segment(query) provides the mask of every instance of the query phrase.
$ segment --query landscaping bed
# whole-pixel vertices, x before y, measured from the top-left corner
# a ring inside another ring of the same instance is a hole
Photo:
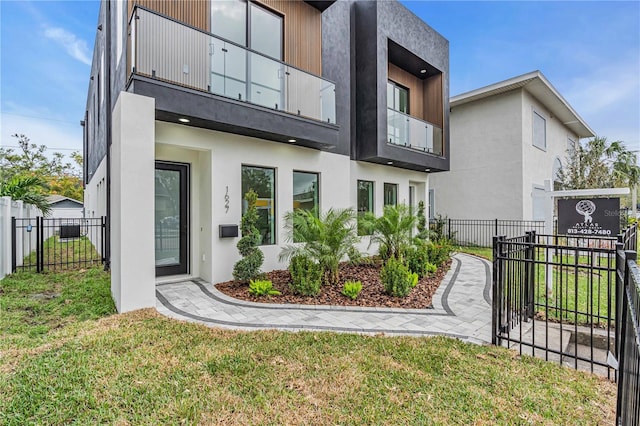
[[[266,273],[266,279],[271,280],[274,288],[282,294],[267,297],[251,295],[248,291],[249,285],[235,281],[222,282],[216,285],[217,289],[228,296],[243,300],[263,303],[325,305],[426,309],[432,308],[432,298],[450,267],[452,261],[448,260],[433,274],[426,276],[419,280],[417,285],[406,297],[394,297],[385,293],[380,278],[381,263],[354,265],[345,262],[340,264],[340,283],[336,285],[323,285],[318,295],[314,297],[294,294],[289,287],[291,276],[288,270],[277,270]],[[347,281],[362,281],[362,290],[355,301],[342,294],[343,283]]]

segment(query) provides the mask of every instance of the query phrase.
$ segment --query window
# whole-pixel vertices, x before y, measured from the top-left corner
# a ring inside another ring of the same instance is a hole
[[[390,205],[395,206],[397,205],[397,189],[398,185],[396,184],[384,183],[384,205],[386,206]]]
[[[211,23],[212,33],[226,39],[276,59],[282,60],[283,17],[272,12],[251,1],[248,6],[246,0],[211,1]]]
[[[317,214],[319,213],[319,175],[316,173],[303,172],[293,171],[293,208],[313,211]]]
[[[532,192],[532,220],[536,220],[538,221],[545,220],[544,203],[544,197],[545,191],[543,186],[539,185],[533,185]]]
[[[428,205],[428,219],[430,220],[434,220],[435,218],[435,194],[434,189],[429,189],[429,193],[428,194],[429,198]]]
[[[257,193],[258,197],[256,204],[258,215],[258,220],[257,227],[261,236],[261,245],[272,245],[276,243],[275,238],[275,214],[276,210],[275,199],[275,169],[247,166],[242,165],[242,213],[246,213],[247,205],[244,195],[252,189]]]
[[[576,143],[573,139],[569,138],[567,140],[567,150],[570,155],[575,151],[576,147]]]
[[[534,110],[533,115],[533,145],[541,149],[546,150],[546,120]]]
[[[387,85],[387,95],[388,107],[394,110],[408,114],[409,112],[409,90],[404,87],[399,85],[392,81],[389,81]]]
[[[362,218],[366,213],[374,213],[374,182],[369,181],[357,180],[357,211],[358,219]],[[370,234],[361,227],[361,221],[358,220],[358,235],[367,235]]]

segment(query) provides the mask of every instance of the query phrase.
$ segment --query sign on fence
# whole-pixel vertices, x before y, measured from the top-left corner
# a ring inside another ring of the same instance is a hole
[[[558,199],[558,212],[557,233],[563,235],[588,236],[597,236],[612,237],[617,235],[620,230],[620,198],[579,198],[577,199]]]

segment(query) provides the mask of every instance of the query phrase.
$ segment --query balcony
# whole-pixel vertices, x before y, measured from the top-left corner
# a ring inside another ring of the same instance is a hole
[[[330,150],[337,140],[335,84],[327,80],[224,39],[137,6],[133,12],[130,24],[130,75],[135,84],[129,85],[131,91],[156,98],[157,117],[164,119],[191,112],[198,126],[280,141],[295,139],[301,145]],[[210,97],[211,101],[202,103],[202,95]],[[200,97],[188,96],[200,93]]]
[[[387,125],[388,131],[387,140],[389,144],[401,146],[419,151],[439,156],[443,155],[443,136],[442,128],[393,109],[387,107]]]

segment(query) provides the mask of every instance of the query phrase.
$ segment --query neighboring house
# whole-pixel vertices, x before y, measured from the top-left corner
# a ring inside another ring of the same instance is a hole
[[[485,219],[544,220],[542,198],[534,196],[544,191],[545,179],[553,182],[560,167],[566,160],[568,150],[582,138],[593,137],[595,133],[551,84],[541,72],[535,71],[530,73],[452,97],[450,101],[451,162],[450,171],[433,175],[430,180],[431,215],[438,214],[457,219]]]
[[[46,197],[51,207],[49,218],[84,218],[84,208],[83,203],[77,200],[59,195],[53,195]]]
[[[101,2],[84,126],[85,202],[88,217],[108,215],[112,294],[119,312],[155,305],[155,283],[158,276],[192,275],[214,283],[231,279],[233,265],[239,258],[235,236],[245,205],[243,195],[252,187],[258,194],[259,225],[265,259],[263,271],[288,266],[277,259],[282,246],[288,243],[282,216],[294,208],[350,208],[382,214],[383,204],[427,202],[429,173],[449,169],[448,41],[396,1],[193,1],[145,0]]]

